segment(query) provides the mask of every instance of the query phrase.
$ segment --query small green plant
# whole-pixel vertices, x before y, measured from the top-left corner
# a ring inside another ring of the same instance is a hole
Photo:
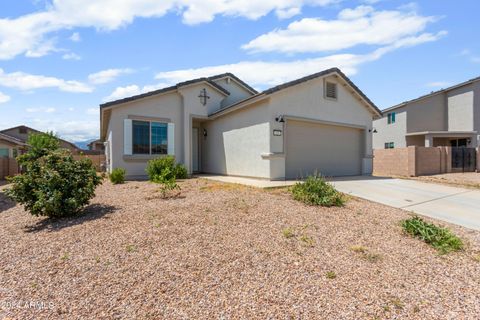
[[[65,261],[69,260],[69,258],[70,258],[68,253],[64,253],[61,258],[64,262]]]
[[[341,193],[339,192],[320,175],[314,175],[308,177],[303,183],[301,182],[295,184],[291,189],[292,194],[294,199],[305,203],[309,205],[317,205],[329,207],[334,206],[342,206],[345,204],[345,200]]]
[[[335,279],[337,276],[335,272],[333,271],[329,271],[326,273],[326,277],[329,279]]]
[[[130,253],[133,252],[137,251],[136,250],[136,246],[134,245],[130,245],[132,244],[126,246],[126,251]]]
[[[357,245],[353,246],[350,249],[355,252],[360,253],[365,253],[367,252],[367,248],[363,246]]]
[[[295,237],[295,234],[292,228],[288,227],[289,228],[286,228],[282,230],[282,234],[285,238],[289,239]]]
[[[368,261],[372,263],[378,262],[378,261],[382,260],[382,255],[377,253],[366,253],[365,255],[364,253],[364,258]]]
[[[299,239],[304,245],[309,247],[313,247],[315,243],[314,239],[310,236],[306,235],[308,234],[303,234]]]
[[[402,222],[402,226],[404,231],[411,236],[416,237],[431,245],[442,254],[446,254],[453,251],[457,251],[463,249],[463,244],[462,240],[446,228],[439,227],[433,224],[428,223],[418,216],[415,216]]]
[[[110,174],[109,177],[110,181],[114,184],[121,184],[125,182],[125,180],[126,170],[123,168],[114,168]]]
[[[179,179],[185,179],[188,177],[187,170],[183,164],[176,163],[174,156],[165,156],[150,160],[147,165],[146,171],[149,177],[149,180],[153,182],[161,182],[158,180],[171,180],[172,178]]]

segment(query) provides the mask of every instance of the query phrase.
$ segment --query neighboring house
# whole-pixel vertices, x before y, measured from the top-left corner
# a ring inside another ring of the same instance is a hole
[[[400,104],[384,110],[382,118],[374,121],[374,127],[377,132],[373,134],[374,149],[393,148],[398,148],[410,146],[421,146],[430,147],[434,146],[477,147],[480,139],[480,77],[462,83]]]
[[[101,140],[106,142],[107,171],[120,167],[125,168],[129,177],[145,176],[146,161],[167,154],[174,155],[178,162],[184,163],[190,173],[198,172],[279,180],[301,177],[316,172],[330,176],[370,174],[372,169],[372,120],[382,115],[380,111],[338,68],[328,70],[277,86],[259,93],[232,74],[228,73],[207,78],[196,79],[148,93],[107,103],[101,105]]]
[[[92,151],[99,151],[103,153],[104,153],[105,149],[104,142],[103,142],[100,140],[94,140],[87,145],[89,150]]]
[[[5,157],[12,158],[16,157],[23,148],[24,148],[25,144],[24,142],[14,137],[1,133],[0,134],[0,157]]]
[[[26,144],[28,137],[29,133],[40,133],[40,131],[34,129],[23,125],[16,127],[0,130],[0,156],[7,153],[6,149],[8,149],[8,157],[15,157],[17,153],[21,151]],[[81,150],[72,143],[62,139],[60,139],[60,147],[68,149],[72,151],[72,153],[77,154]],[[7,144],[8,141],[11,144]]]

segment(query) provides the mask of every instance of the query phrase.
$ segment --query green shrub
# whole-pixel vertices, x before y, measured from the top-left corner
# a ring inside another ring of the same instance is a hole
[[[183,179],[187,178],[187,171],[184,165],[176,163],[174,156],[166,156],[164,157],[160,157],[149,161],[147,165],[146,171],[149,177],[150,181],[159,183],[172,180],[172,178],[179,179]]]
[[[113,169],[109,176],[110,181],[114,184],[120,184],[124,183],[125,179],[126,170],[123,168],[117,168]]]
[[[28,152],[18,157],[19,163],[25,165],[29,162],[32,162],[41,157],[46,155],[50,152],[60,149],[60,141],[53,132],[48,132],[44,133],[40,132],[41,133],[32,133],[28,135],[27,144]]]
[[[291,189],[292,194],[294,199],[305,203],[311,205],[317,205],[329,207],[334,206],[344,206],[345,200],[341,193],[336,190],[332,185],[326,182],[324,178],[318,175],[314,175],[308,177],[303,183],[301,182],[295,184]]]
[[[24,205],[25,209],[33,215],[37,216],[60,217],[78,214],[81,208],[88,204],[89,200],[94,196],[96,186],[101,183],[101,178],[96,174],[96,170],[90,159],[74,160],[71,154],[68,150],[50,150],[34,154],[29,152],[25,156],[21,156],[20,162],[25,172],[10,179],[13,184],[12,187],[6,190],[6,194],[14,200]]]
[[[403,230],[408,234],[414,237],[416,237],[431,245],[438,250],[442,255],[453,251],[461,250],[463,247],[463,241],[449,230],[449,229],[436,226],[436,225],[425,222],[422,218],[415,216],[415,217],[405,220],[402,223]]]

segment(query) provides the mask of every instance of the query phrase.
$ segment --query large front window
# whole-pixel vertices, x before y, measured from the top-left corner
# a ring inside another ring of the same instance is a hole
[[[168,145],[167,132],[167,124],[155,122],[133,120],[132,122],[133,154],[167,154],[168,150],[167,145]]]

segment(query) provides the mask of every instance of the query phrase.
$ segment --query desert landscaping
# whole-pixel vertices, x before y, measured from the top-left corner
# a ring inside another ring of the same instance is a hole
[[[414,319],[474,319],[480,312],[480,233],[454,225],[447,226],[464,241],[464,250],[442,255],[429,245],[403,233],[400,222],[409,217],[409,212],[351,197],[344,207],[323,207],[309,206],[293,200],[287,189],[264,190],[198,179],[180,181],[181,193],[177,198],[163,199],[159,194],[158,185],[148,182],[131,182],[115,185],[105,180],[81,217],[53,219],[33,217],[4,196],[3,191],[9,185],[0,187],[0,266],[3,271],[0,275],[0,317],[8,319],[43,319],[126,318],[130,319],[245,318]],[[42,304],[43,308],[29,308],[21,304],[26,301]]]

